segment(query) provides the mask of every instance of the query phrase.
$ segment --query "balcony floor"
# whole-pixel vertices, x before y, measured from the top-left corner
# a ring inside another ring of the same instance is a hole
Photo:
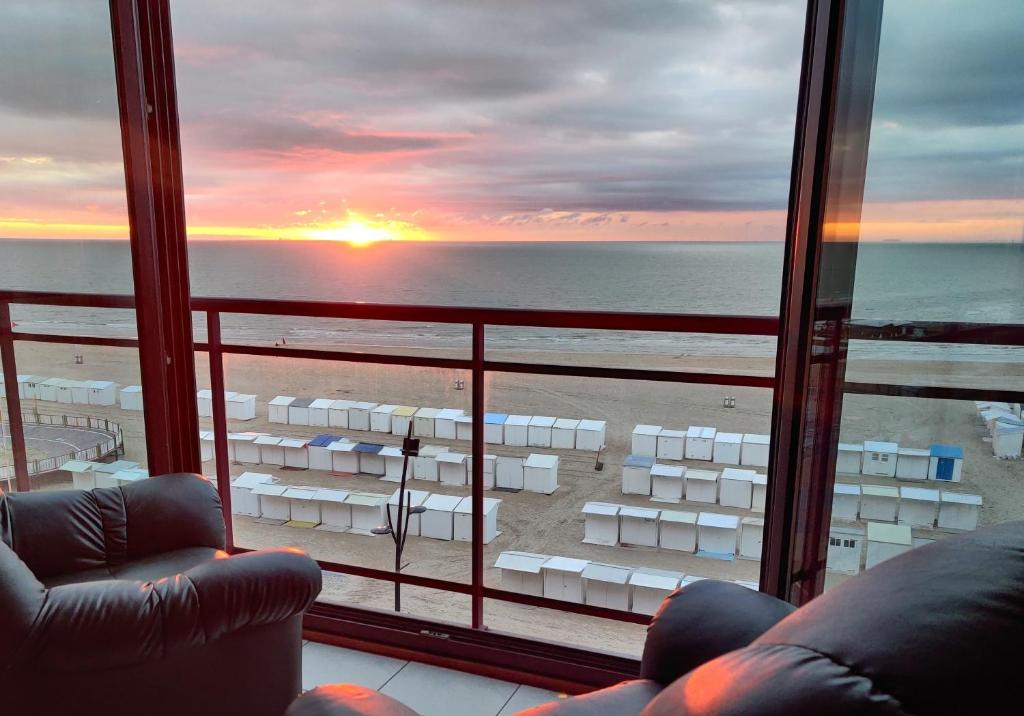
[[[527,708],[565,697],[558,693],[466,673],[313,642],[304,642],[302,688],[308,690],[322,684],[335,683],[352,683],[377,690],[402,702],[424,716],[505,716]]]

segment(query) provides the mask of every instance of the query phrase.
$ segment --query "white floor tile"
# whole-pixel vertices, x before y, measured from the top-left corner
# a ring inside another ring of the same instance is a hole
[[[303,647],[302,688],[307,690],[323,684],[336,683],[350,683],[374,689],[378,689],[403,668],[407,662],[392,658],[313,642],[309,642]]]
[[[558,693],[525,685],[521,685],[497,716],[509,716],[523,710],[536,706],[558,700],[564,697]]]
[[[381,688],[381,692],[397,699],[424,716],[496,716],[516,690],[516,684],[417,663],[411,662]]]

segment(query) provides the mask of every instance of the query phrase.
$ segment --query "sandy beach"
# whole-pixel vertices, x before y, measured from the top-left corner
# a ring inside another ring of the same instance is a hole
[[[500,573],[491,566],[501,550],[518,550],[576,557],[615,564],[663,568],[701,576],[757,581],[759,562],[739,559],[729,562],[664,550],[583,545],[582,504],[590,499],[639,506],[667,507],[641,496],[621,494],[621,467],[634,423],[647,423],[682,429],[690,425],[709,425],[728,432],[769,433],[772,393],[764,389],[491,373],[486,388],[489,411],[608,420],[608,432],[603,471],[596,471],[594,453],[488,445],[487,452],[511,456],[546,451],[560,456],[559,488],[553,495],[492,491],[487,496],[503,499],[498,515],[500,535],[485,548],[486,584],[500,587]],[[276,395],[353,399],[421,406],[470,409],[469,375],[458,371],[229,355],[224,362],[229,390],[258,394],[256,420],[231,423],[230,430],[311,437],[326,429],[268,423],[266,403]],[[846,396],[842,440],[886,439],[913,448],[944,441],[964,446],[963,481],[953,489],[983,495],[982,525],[1024,516],[1024,463],[994,459],[971,402]],[[488,628],[634,655],[642,648],[643,627],[489,600],[484,608]],[[297,545],[326,560],[391,569],[393,554],[390,539],[261,524],[251,518],[235,517],[235,543],[251,547]],[[134,350],[19,343],[18,372],[72,378],[109,379],[125,385],[138,383],[138,361]],[[977,363],[859,361],[851,366],[849,380],[1015,387],[1024,386],[1024,366]],[[773,359],[584,353],[492,351],[489,359],[771,375]],[[405,556],[409,573],[468,583],[470,579],[470,543],[409,538]],[[29,401],[22,409],[112,417],[123,426],[127,458],[146,463],[142,412]],[[247,470],[271,472],[286,484],[332,486],[391,494],[396,485],[366,476],[342,477],[325,472],[231,465],[232,476]],[[468,596],[407,587],[403,589],[404,608],[412,614],[464,624],[469,622]],[[392,585],[338,574],[326,579],[323,598],[386,609],[391,605]],[[415,480],[409,486],[434,493],[469,495],[469,488]],[[684,501],[672,509],[752,515],[749,511]],[[398,445],[397,436],[329,429],[359,439]],[[209,371],[205,353],[196,358],[198,387],[209,387]],[[424,444],[445,444],[464,454],[472,450],[467,442],[424,440]],[[422,350],[417,355],[465,355],[465,351]],[[915,537],[942,537],[938,530],[915,530]],[[724,396],[735,396],[736,408],[723,408]],[[85,365],[73,364],[74,352],[85,354]],[[399,354],[409,349],[362,348]],[[682,461],[687,465],[706,468],[707,463]],[[465,390],[456,389],[457,378],[466,381]],[[898,483],[864,476],[863,481]],[[60,486],[60,480],[48,479],[45,486]],[[843,576],[829,575],[830,585]],[[203,466],[212,475],[213,463]]]

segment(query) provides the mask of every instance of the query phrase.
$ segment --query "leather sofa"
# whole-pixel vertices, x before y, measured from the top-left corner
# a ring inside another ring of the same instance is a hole
[[[712,582],[696,582],[668,597],[649,629],[642,669],[645,678],[522,712],[521,716],[631,715],[652,716],[786,716],[801,714],[833,716],[902,716],[932,714],[1009,714],[1023,711],[1017,663],[1024,638],[1024,522],[1013,522],[943,539],[895,557],[840,584],[774,624],[764,604],[745,612],[732,612],[736,605],[717,598]],[[338,716],[350,715],[410,716],[413,712],[380,695],[369,696],[356,687],[329,687],[307,693],[293,704],[288,716]],[[674,634],[664,626],[666,617],[687,601],[698,616],[688,629]],[[714,629],[736,629],[734,622],[748,623],[753,636],[747,644],[731,648],[713,634]]]
[[[232,556],[223,552],[225,533],[219,497],[211,482],[196,474],[176,474],[150,478],[123,487],[0,495],[0,712],[7,714],[150,714],[282,714],[301,689],[301,618],[321,589],[321,573],[316,563],[298,550],[264,550]]]

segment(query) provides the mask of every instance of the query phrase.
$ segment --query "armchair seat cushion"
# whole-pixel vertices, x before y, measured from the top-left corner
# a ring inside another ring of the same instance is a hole
[[[209,547],[190,547],[175,550],[126,562],[111,569],[97,568],[83,571],[60,574],[41,580],[44,586],[48,588],[69,584],[108,580],[155,581],[166,577],[170,577],[217,558],[217,556],[226,557],[228,553]]]

